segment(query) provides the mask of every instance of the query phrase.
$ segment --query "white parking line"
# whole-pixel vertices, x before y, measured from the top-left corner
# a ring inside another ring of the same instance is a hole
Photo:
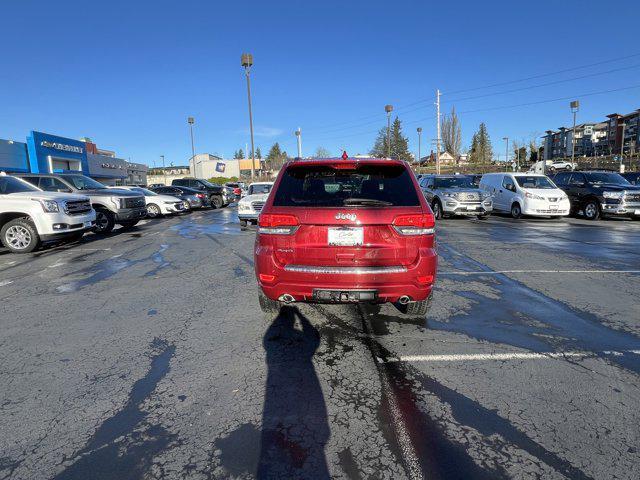
[[[560,270],[554,269],[552,270],[511,270],[489,271],[443,271],[445,272],[439,271],[437,275],[464,275],[468,276],[479,275],[492,275],[501,274],[524,273],[558,273],[587,274],[596,273],[601,274],[640,273],[640,270]]]
[[[47,267],[50,268],[54,268],[65,265],[67,263],[65,262],[58,262],[54,264],[53,264]]]
[[[2,287],[10,284],[14,282],[12,281],[0,281],[0,287]]]
[[[591,352],[581,351],[536,353],[532,352],[493,353],[471,354],[415,355],[401,356],[394,358],[387,358],[385,362],[448,362],[471,361],[493,361],[516,360],[528,360],[551,359],[574,357],[587,357],[600,354],[618,356],[623,355],[627,353],[640,354],[640,350],[627,350],[625,351],[613,351]]]

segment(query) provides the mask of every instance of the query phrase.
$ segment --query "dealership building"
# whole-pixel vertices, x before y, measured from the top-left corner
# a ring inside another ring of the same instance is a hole
[[[26,143],[0,139],[0,170],[9,173],[80,173],[88,176],[106,185],[147,184],[147,166],[143,164],[132,163],[116,157],[115,152],[100,149],[88,137],[78,140],[35,131],[31,131],[27,139]]]

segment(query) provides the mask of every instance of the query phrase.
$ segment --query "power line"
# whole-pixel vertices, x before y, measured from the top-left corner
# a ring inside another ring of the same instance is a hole
[[[448,95],[456,93],[460,93],[470,91],[474,91],[486,88],[491,88],[535,79],[542,78],[572,71],[610,63],[631,58],[639,57],[640,53],[636,53],[634,54],[589,64],[578,66],[556,71],[513,80],[492,84],[442,93]]]
[[[561,80],[534,85],[508,90],[461,98],[445,101],[448,103],[457,102],[474,99],[487,97],[491,96],[511,93],[526,90],[548,86],[577,80],[587,78],[614,73],[620,71],[632,69],[640,67],[640,64],[618,68],[603,72],[598,72]]]

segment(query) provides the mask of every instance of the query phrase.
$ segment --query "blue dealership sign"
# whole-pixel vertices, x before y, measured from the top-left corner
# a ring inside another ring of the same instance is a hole
[[[88,172],[88,167],[86,147],[85,143],[77,140],[48,134],[40,132],[32,131],[27,138],[27,145],[31,170],[34,173]]]
[[[223,162],[217,162],[216,165],[215,169],[217,172],[224,173],[225,171],[226,164]]]

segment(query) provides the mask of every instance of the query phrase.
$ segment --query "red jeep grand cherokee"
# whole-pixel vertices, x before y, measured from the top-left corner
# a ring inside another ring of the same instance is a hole
[[[400,310],[410,315],[424,315],[427,310],[437,267],[434,232],[434,216],[406,162],[386,159],[351,159],[346,156],[342,159],[294,160],[284,165],[260,214],[254,253],[256,276],[261,288],[260,305],[264,313],[274,313],[282,302],[365,303],[393,302]]]

